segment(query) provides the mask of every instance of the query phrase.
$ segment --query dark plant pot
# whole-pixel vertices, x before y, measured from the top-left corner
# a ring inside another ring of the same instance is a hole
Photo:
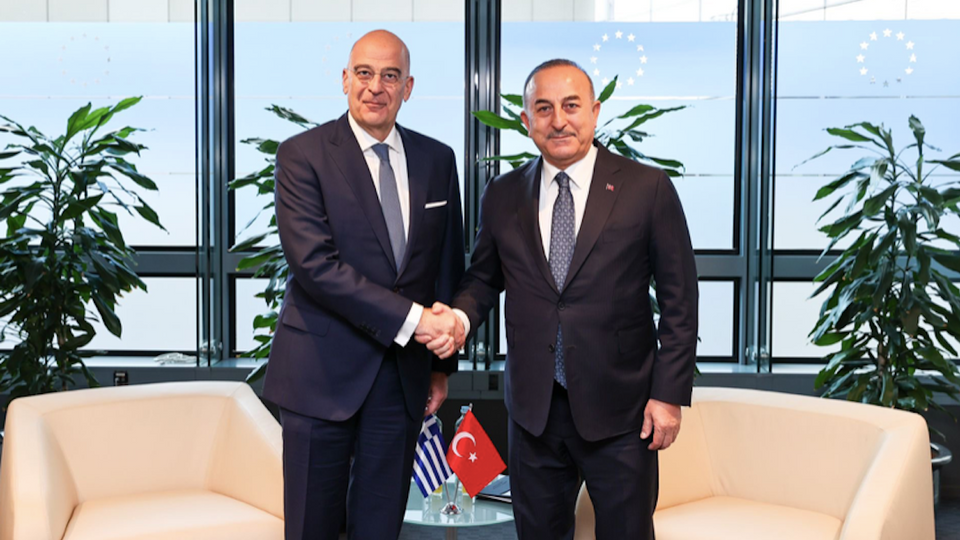
[[[940,468],[952,461],[952,454],[950,450],[941,445],[930,442],[931,452],[931,461],[933,477],[934,503],[935,508],[939,504],[940,494]]]

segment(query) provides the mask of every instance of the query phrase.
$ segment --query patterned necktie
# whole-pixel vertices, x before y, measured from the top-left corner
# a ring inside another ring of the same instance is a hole
[[[559,185],[559,192],[553,208],[550,245],[549,262],[550,268],[558,290],[562,290],[567,276],[575,245],[575,210],[573,198],[570,189],[570,177],[562,171],[556,175],[555,180]],[[562,327],[558,325],[555,355],[555,380],[566,389],[566,376],[564,366],[564,353]]]
[[[397,185],[394,172],[389,160],[389,145],[380,142],[372,147],[380,159],[379,179],[380,191],[380,199],[383,215],[385,219],[397,269],[399,270],[405,252],[406,240]]]

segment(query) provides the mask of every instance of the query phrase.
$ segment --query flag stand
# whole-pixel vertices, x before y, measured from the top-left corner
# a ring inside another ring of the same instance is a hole
[[[460,479],[457,475],[454,490],[453,498],[452,500],[447,481],[443,485],[443,490],[445,494],[446,502],[445,506],[439,512],[444,515],[458,515],[463,512],[459,504],[457,504],[460,497]],[[456,433],[464,419],[466,413],[472,410],[472,403],[461,407],[460,416],[456,423],[454,432]]]

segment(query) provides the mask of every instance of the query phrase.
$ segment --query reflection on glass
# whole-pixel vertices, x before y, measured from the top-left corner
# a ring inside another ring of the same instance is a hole
[[[87,103],[97,107],[114,104],[124,97],[145,96],[139,105],[123,113],[122,124],[144,127],[148,131],[137,134],[137,140],[149,148],[142,155],[133,159],[139,170],[157,182],[160,190],[148,200],[169,230],[169,235],[142,220],[130,220],[124,229],[125,241],[134,246],[193,246],[195,242],[194,56],[194,26],[188,22],[167,22],[165,16],[163,22],[0,22],[0,49],[17,52],[6,56],[3,67],[4,80],[0,95],[0,114],[49,133],[62,133],[70,113]],[[0,135],[0,147],[10,141]],[[123,210],[117,209],[123,221]]]
[[[866,121],[894,129],[894,140],[911,140],[908,122],[910,114],[917,116],[927,129],[928,138],[944,149],[960,147],[960,133],[954,128],[960,121],[960,73],[954,67],[960,44],[960,2],[914,0],[864,0],[857,2],[812,2],[804,0],[780,0],[776,142],[776,169],[774,243],[776,249],[818,250],[826,246],[829,240],[817,230],[817,219],[829,206],[822,202],[810,202],[821,185],[843,173],[861,153],[832,152],[810,163],[800,163],[834,143],[824,129]],[[931,150],[925,153],[932,159],[948,157]],[[841,217],[842,208],[827,217]]]
[[[539,63],[552,58],[562,57],[576,61],[590,73],[597,93],[616,77],[617,82],[613,97],[603,105],[599,124],[641,103],[666,108],[684,105],[688,108],[650,121],[642,126],[650,135],[634,146],[645,154],[678,160],[685,165],[685,176],[675,182],[686,212],[695,249],[729,250],[734,248],[734,190],[736,87],[736,19],[703,17],[696,2],[647,4],[645,10],[627,2],[612,2],[612,12],[597,13],[598,18],[617,18],[606,22],[503,23],[502,36],[501,93],[519,94],[529,72]],[[501,154],[537,153],[532,141],[509,133],[501,139]],[[714,5],[718,12],[728,12],[729,1]]]

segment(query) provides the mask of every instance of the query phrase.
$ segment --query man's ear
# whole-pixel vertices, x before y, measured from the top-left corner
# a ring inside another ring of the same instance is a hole
[[[342,86],[343,92],[346,96],[349,92],[349,88],[350,84],[349,81],[350,73],[347,68],[344,68],[342,74]]]
[[[411,95],[414,84],[414,76],[409,76],[406,81],[404,87],[404,93],[403,100],[404,102],[408,101]]]
[[[522,122],[528,133],[528,137],[530,137],[530,121],[525,109],[523,110],[522,110],[520,115],[521,119]]]

